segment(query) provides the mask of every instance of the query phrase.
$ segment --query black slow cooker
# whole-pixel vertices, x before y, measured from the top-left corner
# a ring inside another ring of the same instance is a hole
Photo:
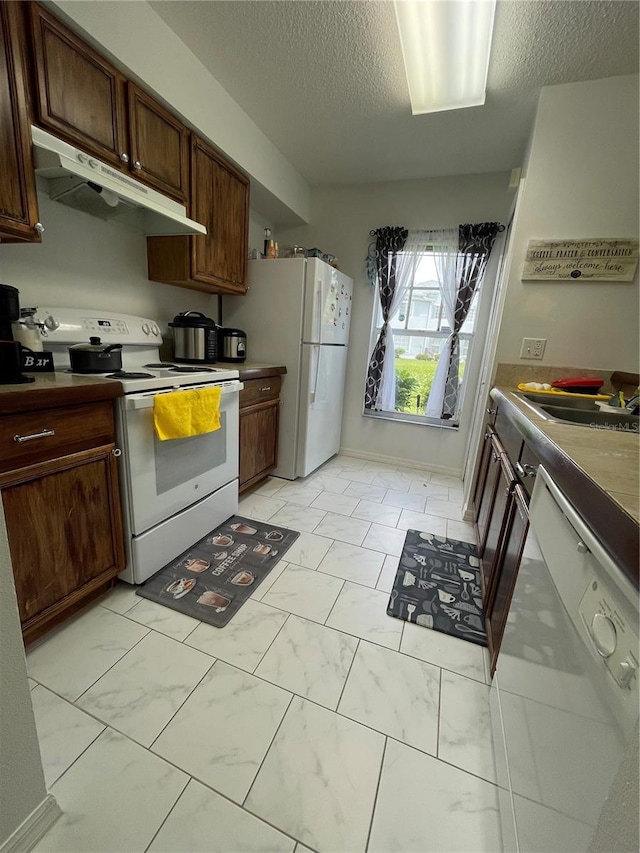
[[[233,328],[219,328],[219,360],[225,362],[244,362],[246,359],[246,343],[247,337],[245,332],[239,329]]]
[[[174,339],[174,358],[175,362],[192,363],[208,363],[217,361],[218,353],[218,327],[214,320],[197,311],[186,311],[177,315],[169,325],[173,329]]]

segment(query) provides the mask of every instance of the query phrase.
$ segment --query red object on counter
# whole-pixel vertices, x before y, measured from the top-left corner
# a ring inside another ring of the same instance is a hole
[[[551,383],[553,387],[567,392],[589,394],[597,394],[604,383],[603,379],[596,377],[573,377],[557,380]]]

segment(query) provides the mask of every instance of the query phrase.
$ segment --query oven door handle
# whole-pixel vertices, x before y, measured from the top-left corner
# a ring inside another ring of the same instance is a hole
[[[149,392],[137,395],[127,395],[123,398],[124,402],[124,408],[127,410],[135,410],[154,407],[154,398],[160,394],[174,393],[178,393],[189,390],[198,390],[196,389],[191,389],[187,386],[179,389],[174,389],[155,392]],[[244,387],[243,383],[239,382],[234,382],[221,387],[222,396],[234,394],[238,394]]]

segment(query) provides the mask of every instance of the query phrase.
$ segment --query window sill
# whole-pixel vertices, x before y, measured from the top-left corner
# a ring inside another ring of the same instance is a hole
[[[409,413],[380,411],[364,410],[362,416],[368,418],[391,421],[398,423],[412,424],[417,426],[437,428],[457,431],[459,427],[459,423],[452,420],[447,420],[407,414]]]

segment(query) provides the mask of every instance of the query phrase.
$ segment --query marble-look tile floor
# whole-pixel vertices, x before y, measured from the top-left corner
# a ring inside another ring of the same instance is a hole
[[[386,604],[407,527],[473,541],[473,528],[462,520],[460,483],[455,478],[338,456],[309,477],[294,484],[273,477],[240,502],[239,514],[280,523],[302,531],[298,540],[228,626],[217,629],[136,596],[134,588],[122,583],[98,602],[30,648],[27,656],[32,698],[47,783],[65,813],[37,847],[37,851],[211,853],[335,851],[339,853],[467,851],[493,853],[501,848],[489,720],[485,651],[476,645],[386,616]]]

